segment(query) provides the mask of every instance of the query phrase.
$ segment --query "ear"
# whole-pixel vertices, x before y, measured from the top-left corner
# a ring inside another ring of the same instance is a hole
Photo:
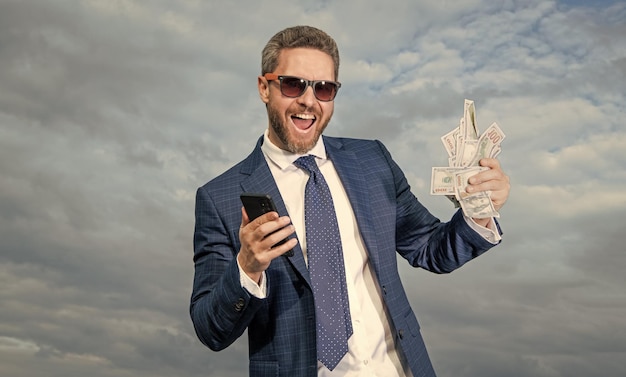
[[[269,83],[266,78],[262,76],[258,76],[258,81],[257,83],[258,87],[259,95],[262,101],[267,104],[269,101]]]

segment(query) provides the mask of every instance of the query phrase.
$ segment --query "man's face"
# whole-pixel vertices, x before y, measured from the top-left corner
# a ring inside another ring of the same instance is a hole
[[[314,146],[331,119],[334,109],[334,101],[325,102],[319,101],[314,95],[313,88],[309,86],[301,96],[296,98],[290,98],[281,94],[278,80],[269,81],[261,75],[258,79],[258,87],[261,99],[267,106],[269,122],[269,138],[276,145],[282,149],[298,154],[303,154],[307,152]],[[279,64],[273,73],[286,76],[294,76],[309,80],[324,80],[335,81],[333,59],[327,54],[318,50],[306,48],[283,49],[279,57]]]

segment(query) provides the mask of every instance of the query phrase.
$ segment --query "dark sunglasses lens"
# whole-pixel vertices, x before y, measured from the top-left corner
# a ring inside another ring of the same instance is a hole
[[[281,84],[281,90],[282,94],[288,97],[299,97],[305,91],[307,84],[306,82],[298,78],[294,77],[283,77]]]
[[[335,97],[337,90],[337,85],[332,82],[319,82],[315,84],[315,94],[318,99],[322,101],[331,101]]]

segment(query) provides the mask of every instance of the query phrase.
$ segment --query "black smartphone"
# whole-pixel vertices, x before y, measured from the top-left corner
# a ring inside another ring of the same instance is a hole
[[[266,213],[274,211],[278,212],[274,203],[270,195],[269,194],[251,193],[242,193],[240,196],[241,201],[248,215],[250,220],[252,220]],[[282,255],[290,257],[294,255],[293,248]],[[281,245],[286,242],[288,238],[285,238],[273,246]]]

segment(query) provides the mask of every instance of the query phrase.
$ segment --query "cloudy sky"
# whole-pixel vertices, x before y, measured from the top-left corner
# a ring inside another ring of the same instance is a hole
[[[100,377],[241,376],[247,373],[247,348],[245,337],[221,353],[214,353],[197,341],[187,312],[193,274],[192,249],[194,190],[246,156],[267,125],[264,108],[255,89],[262,47],[276,31],[297,24],[311,24],[329,32],[340,44],[342,86],[328,134],[383,140],[405,172],[417,197],[436,215],[447,220],[454,210],[446,198],[429,196],[430,168],[447,164],[447,155],[439,138],[458,124],[465,98],[475,100],[479,130],[496,121],[507,135],[500,160],[513,185],[510,199],[500,213],[505,236],[502,245],[450,275],[439,276],[401,264],[401,273],[439,376],[623,377],[626,373],[626,146],[626,5],[624,1],[463,0],[382,1],[280,0],[266,1],[0,0],[0,371],[6,377]]]

